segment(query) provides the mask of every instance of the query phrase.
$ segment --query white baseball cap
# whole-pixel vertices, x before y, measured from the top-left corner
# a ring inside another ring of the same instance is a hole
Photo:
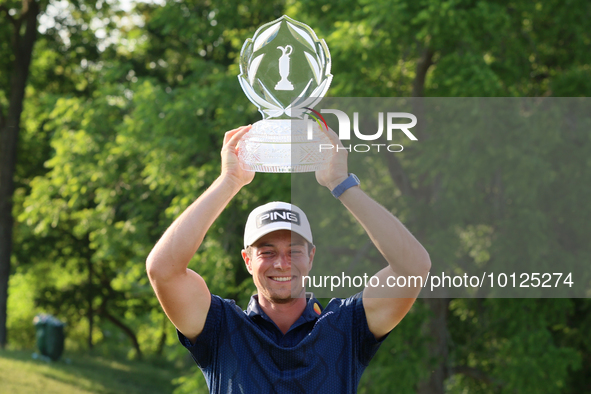
[[[300,235],[308,242],[313,243],[312,233],[309,222],[304,212],[299,208],[293,204],[282,202],[271,202],[256,208],[250,213],[245,227],[244,242],[244,248],[251,245],[263,236],[274,231],[281,230],[290,230]]]

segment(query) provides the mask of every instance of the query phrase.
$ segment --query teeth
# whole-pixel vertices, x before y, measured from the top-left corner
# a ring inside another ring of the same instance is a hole
[[[277,281],[283,282],[290,281],[291,279],[291,277],[273,277],[271,278]]]

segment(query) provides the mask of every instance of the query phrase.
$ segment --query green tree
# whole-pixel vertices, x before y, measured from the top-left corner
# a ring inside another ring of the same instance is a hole
[[[6,324],[6,311],[8,292],[8,282],[12,249],[13,218],[12,214],[13,204],[12,199],[14,191],[14,175],[17,159],[16,153],[25,91],[33,49],[37,36],[37,17],[40,11],[40,3],[34,0],[22,1],[22,6],[18,12],[16,2],[0,2],[0,12],[8,23],[0,26],[0,34],[3,38],[0,47],[3,70],[10,71],[0,77],[0,254],[0,347],[4,347],[7,341]]]
[[[0,346],[6,345],[6,306],[13,242],[13,205],[18,212],[18,196],[14,195],[15,188],[27,187],[28,178],[43,172],[43,163],[50,153],[47,142],[47,135],[39,125],[43,123],[44,113],[34,103],[45,108],[55,100],[52,95],[67,92],[82,95],[88,93],[92,84],[90,73],[79,72],[80,61],[95,61],[99,55],[96,46],[98,39],[89,26],[94,17],[109,16],[109,4],[98,4],[94,2],[75,2],[62,9],[51,1],[31,0],[22,2],[8,1],[0,2],[0,15],[6,23],[0,24],[0,33],[3,38],[0,42],[1,66],[0,83],[0,297]],[[38,18],[45,19],[42,33],[38,32]],[[23,111],[38,115],[35,119],[23,117]],[[53,11],[54,15],[47,14],[47,10]]]

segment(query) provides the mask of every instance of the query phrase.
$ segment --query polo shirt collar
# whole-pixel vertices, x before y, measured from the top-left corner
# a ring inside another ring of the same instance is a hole
[[[320,315],[322,313],[323,307],[314,296],[313,293],[307,292],[306,294],[307,304],[302,314],[294,324],[292,327],[297,326],[303,323],[315,321]],[[258,294],[251,297],[246,313],[248,317],[252,318],[256,316],[260,316],[271,323],[272,321],[261,308],[258,299]]]

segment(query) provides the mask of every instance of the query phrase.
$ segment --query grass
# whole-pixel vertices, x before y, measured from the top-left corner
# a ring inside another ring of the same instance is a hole
[[[33,351],[0,350],[0,392],[4,393],[27,394],[75,394],[83,394],[94,393],[107,394],[124,393],[129,394],[170,393],[175,389],[170,381],[179,375],[179,371],[171,367],[163,367],[144,362],[113,360],[100,357],[77,355],[64,355],[59,361],[49,363],[42,360],[32,358]]]

